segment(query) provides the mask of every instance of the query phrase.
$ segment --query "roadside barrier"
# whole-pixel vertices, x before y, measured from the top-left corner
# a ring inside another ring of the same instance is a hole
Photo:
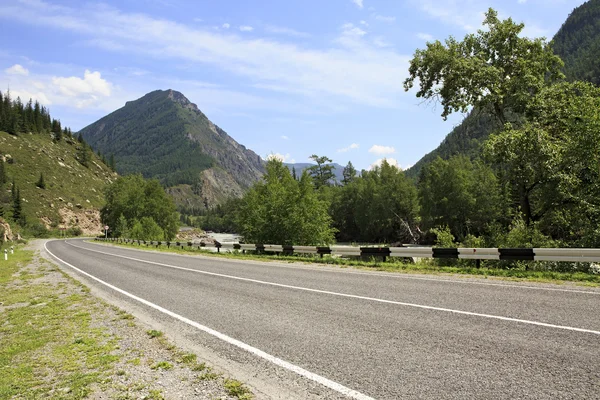
[[[262,244],[228,243],[215,242],[215,244],[206,243],[149,241],[99,237],[94,240],[121,243],[136,244],[142,246],[159,246],[164,243],[169,249],[172,245],[182,248],[215,248],[219,253],[222,249],[226,251],[252,251],[260,253],[293,254],[318,254],[322,257],[326,255],[369,257],[380,257],[385,261],[387,257],[419,258],[467,259],[478,260],[508,260],[574,262],[600,262],[600,249],[583,248],[439,248],[410,246],[404,247],[387,247],[313,246],[301,246]]]

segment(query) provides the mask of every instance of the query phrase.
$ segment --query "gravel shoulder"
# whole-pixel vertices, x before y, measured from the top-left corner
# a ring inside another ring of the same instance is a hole
[[[211,365],[198,353],[174,344],[172,338],[114,304],[110,303],[55,264],[44,259],[43,240],[35,240],[24,249],[18,248],[24,260],[0,282],[0,341],[3,348],[17,348],[22,350],[0,354],[0,375],[5,375],[6,383],[0,378],[0,398],[25,398],[33,389],[36,398],[149,399],[244,399],[255,398],[250,389],[240,381],[229,378],[218,368]]]

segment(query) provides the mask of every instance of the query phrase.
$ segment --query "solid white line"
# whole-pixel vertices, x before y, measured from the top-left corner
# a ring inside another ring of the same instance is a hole
[[[574,289],[552,288],[541,286],[496,283],[484,282],[476,282],[472,281],[451,279],[422,277],[388,273],[386,274],[374,272],[357,272],[353,271],[325,269],[324,267],[292,266],[277,264],[277,268],[282,268],[323,272],[328,272],[341,273],[351,275],[357,275],[374,276],[399,279],[415,280],[476,285],[523,289],[561,292],[600,295],[600,291],[590,291]],[[227,259],[228,262],[234,262],[248,265],[250,261],[251,263],[270,268],[274,265],[254,260],[245,260]],[[103,243],[87,242],[88,244],[109,247],[116,247],[126,250],[149,253],[153,251],[133,248],[121,247]],[[155,252],[172,255],[179,257],[215,259],[215,257],[205,256],[200,254],[196,255],[190,255],[160,252]],[[469,279],[466,275],[463,279]],[[481,279],[478,275],[474,277]],[[83,246],[79,248],[85,249]]]
[[[177,266],[129,257],[90,249],[81,247],[65,242],[69,245],[76,248],[120,258],[185,271],[220,277],[242,281],[255,283],[272,286],[317,293],[376,302],[417,308],[451,313],[456,314],[480,317],[520,323],[564,330],[600,335],[600,331],[546,323],[542,322],[521,319],[487,314],[423,305],[382,299],[316,289],[276,283],[272,282],[240,277],[224,274],[210,272]]]
[[[311,372],[291,363],[269,354],[263,351],[231,337],[191,320],[153,303],[130,293],[106,282],[82,270],[63,260],[52,253],[47,247],[47,241],[44,245],[45,249],[52,257],[80,273],[112,289],[145,305],[161,312],[189,325],[207,333],[235,346],[264,359],[276,365],[291,371],[351,398],[362,400],[373,400],[375,399],[326,378]]]

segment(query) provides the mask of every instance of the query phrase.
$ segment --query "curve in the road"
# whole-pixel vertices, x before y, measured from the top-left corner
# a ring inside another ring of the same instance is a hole
[[[286,361],[265,352],[236,339],[187,318],[149,301],[108,283],[80,269],[60,258],[51,252],[44,243],[45,250],[54,258],[65,265],[107,287],[143,304],[156,310],[215,337],[248,352],[264,359],[278,366],[291,371],[351,398],[359,400],[374,400],[373,398],[319,375]],[[163,265],[158,263],[148,262],[157,265]]]
[[[460,310],[417,304],[369,297],[316,289],[259,280],[199,270],[146,260],[125,256],[110,253],[76,246],[71,243],[65,242],[70,246],[92,252],[149,264],[190,272],[243,281],[272,286],[323,294],[389,304],[411,307],[435,311],[447,312],[451,313],[499,320],[526,324],[540,326],[550,328],[600,335],[600,331],[575,327],[547,323],[523,319]]]

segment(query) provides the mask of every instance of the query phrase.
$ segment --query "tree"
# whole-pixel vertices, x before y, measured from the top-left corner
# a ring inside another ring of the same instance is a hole
[[[333,170],[334,170],[334,166],[330,164],[332,160],[325,156],[318,156],[314,154],[308,157],[318,164],[317,165],[306,168],[311,177],[313,178],[316,188],[320,188],[324,186],[328,186],[330,182],[335,176]]]
[[[36,181],[36,186],[41,189],[45,189],[46,187],[44,179],[43,173],[40,173],[40,176],[37,182]]]
[[[415,241],[415,235],[414,230],[418,215],[418,201],[416,189],[412,181],[405,176],[404,172],[384,161],[381,166],[369,171],[363,171],[362,175],[343,187],[338,189],[334,196],[331,208],[334,221],[334,226],[339,232],[338,236],[339,240],[378,242]]]
[[[91,151],[89,147],[85,142],[81,142],[78,149],[77,154],[78,161],[85,167],[89,167],[89,163],[91,158]]]
[[[331,226],[331,219],[328,213],[328,204],[324,201],[319,199],[313,185],[311,178],[305,170],[299,181],[293,179],[289,170],[280,160],[272,159],[267,162],[266,172],[262,180],[256,183],[244,197],[241,202],[237,215],[240,232],[248,242],[261,243],[295,245],[311,245],[328,244],[334,241],[334,230]]]
[[[13,220],[18,223],[19,223],[23,222],[24,216],[22,213],[22,208],[20,190],[21,189],[17,188],[16,187],[15,192],[13,199]]]
[[[132,228],[137,220],[141,222],[144,217],[152,218],[163,231],[165,240],[171,240],[177,232],[178,226],[178,220],[175,206],[171,197],[167,195],[158,180],[146,180],[140,175],[130,175],[124,177],[120,177],[108,187],[105,192],[106,205],[101,210],[101,217],[103,224],[114,227],[113,234],[117,236],[122,236]]]
[[[109,158],[109,167],[113,172],[116,171],[116,168],[114,155],[112,152]]]
[[[2,160],[0,160],[0,187],[8,182],[8,177],[6,173],[5,166],[5,162]]]
[[[456,156],[444,161],[439,157],[422,169],[418,187],[421,208],[420,212],[424,229],[448,227],[453,236],[461,242],[469,234],[480,236],[486,233],[488,227],[499,218],[502,205],[500,188],[493,170],[488,166],[478,162],[471,162],[469,158],[464,156]]]
[[[549,234],[555,239],[560,239],[593,247],[600,245],[600,186],[600,89],[589,83],[575,82],[558,84],[544,89],[533,98],[526,110],[527,122],[518,129],[508,126],[501,132],[490,137],[485,147],[485,154],[498,170],[500,178],[510,189],[514,205],[522,213],[525,226],[538,222],[543,233]]]
[[[563,65],[559,57],[554,54],[550,46],[543,38],[531,39],[520,36],[525,24],[516,24],[510,18],[502,21],[498,19],[497,12],[490,8],[485,15],[484,25],[488,30],[480,30],[475,34],[467,34],[461,42],[450,36],[443,45],[440,41],[427,43],[427,49],[416,51],[409,67],[410,76],[403,82],[406,91],[410,90],[417,80],[419,84],[417,97],[441,102],[443,109],[442,116],[445,120],[449,114],[457,111],[465,113],[472,106],[482,109],[490,107],[503,126],[508,120],[507,116],[511,113],[522,113],[532,96],[550,83],[558,81],[564,77],[560,71]]]
[[[342,182],[345,186],[346,185],[350,183],[355,179],[357,171],[356,170],[351,162],[349,161],[345,168],[344,166],[343,173],[343,178]]]

